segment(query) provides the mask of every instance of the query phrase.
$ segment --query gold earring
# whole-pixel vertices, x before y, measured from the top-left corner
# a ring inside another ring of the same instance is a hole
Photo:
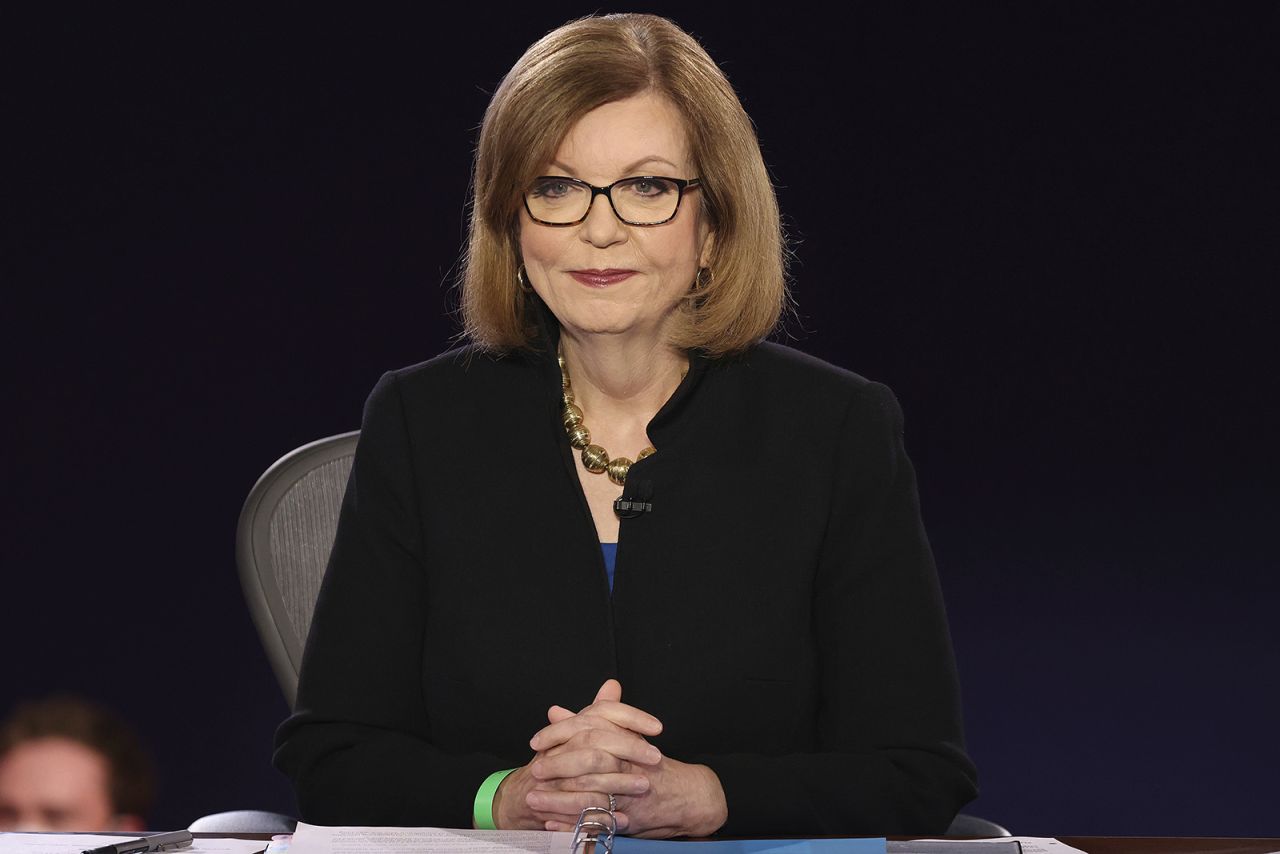
[[[526,293],[531,293],[532,289],[527,280],[525,269],[523,265],[518,268],[517,275],[517,280],[520,290]]]
[[[709,267],[701,267],[697,272],[694,283],[694,290],[705,290],[711,286],[714,282],[714,271]],[[704,273],[707,275],[704,280]]]

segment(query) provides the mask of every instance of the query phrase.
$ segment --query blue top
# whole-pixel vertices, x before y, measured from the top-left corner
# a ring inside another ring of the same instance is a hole
[[[609,586],[611,592],[613,586],[618,543],[600,543],[606,567]]]

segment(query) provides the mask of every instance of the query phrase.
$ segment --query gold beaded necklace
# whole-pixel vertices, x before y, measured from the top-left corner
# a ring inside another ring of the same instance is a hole
[[[562,412],[563,422],[570,444],[580,451],[583,464],[588,471],[595,474],[607,473],[610,480],[620,486],[624,485],[630,467],[634,462],[626,457],[611,458],[602,446],[591,443],[591,435],[583,420],[582,409],[575,404],[567,366],[563,353],[558,352],[558,361],[562,378],[562,390],[564,407]],[[638,453],[636,462],[656,453],[656,449],[650,444]]]

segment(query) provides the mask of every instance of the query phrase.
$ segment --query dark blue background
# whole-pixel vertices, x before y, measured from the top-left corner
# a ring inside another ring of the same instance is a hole
[[[792,344],[891,385],[900,397],[949,608],[983,797],[970,808],[1026,834],[1280,835],[1277,642],[1275,322],[1277,5],[1273,4],[852,4],[835,13],[774,6],[648,5],[694,31],[727,72],[757,124],[795,248]],[[113,705],[137,723],[157,750],[165,784],[153,825],[182,826],[199,814],[243,806],[294,811],[288,784],[268,764],[273,727],[287,713],[244,608],[233,563],[233,527],[247,489],[275,458],[307,440],[356,427],[363,399],[382,370],[425,359],[447,346],[471,150],[488,95],[528,42],[590,7],[545,3],[395,14],[103,8],[3,20],[5,137],[19,146],[6,165],[2,242],[8,385],[2,711],[19,698],[70,689]],[[796,465],[821,465],[822,449],[795,447]]]

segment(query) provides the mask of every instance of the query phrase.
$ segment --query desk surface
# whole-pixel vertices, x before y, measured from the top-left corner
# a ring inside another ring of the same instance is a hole
[[[1280,838],[1211,838],[1189,837],[1085,837],[1059,836],[1061,842],[1091,854],[1267,854],[1280,851]]]

